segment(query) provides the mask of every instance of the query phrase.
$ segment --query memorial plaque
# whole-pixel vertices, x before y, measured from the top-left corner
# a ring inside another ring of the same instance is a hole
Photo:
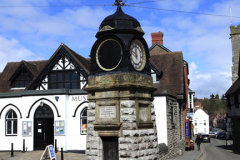
[[[100,118],[116,118],[116,107],[114,106],[101,106],[100,109]]]
[[[148,117],[147,113],[147,109],[149,108],[146,107],[139,107],[139,120],[143,122],[146,122]]]

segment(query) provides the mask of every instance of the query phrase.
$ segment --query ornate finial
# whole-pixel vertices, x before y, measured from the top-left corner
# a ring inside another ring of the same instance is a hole
[[[114,6],[115,5],[119,7],[117,8],[121,8],[121,6],[125,5],[124,1],[123,3],[122,0],[115,0]]]

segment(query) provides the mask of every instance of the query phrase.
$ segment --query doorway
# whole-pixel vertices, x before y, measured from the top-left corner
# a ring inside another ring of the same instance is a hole
[[[40,107],[36,110],[34,117],[34,150],[43,150],[47,147],[46,146],[51,144],[54,145],[54,117],[52,109],[47,105],[42,103],[41,103]]]
[[[114,160],[119,159],[118,156],[118,137],[101,137],[102,139],[103,144],[104,160]]]

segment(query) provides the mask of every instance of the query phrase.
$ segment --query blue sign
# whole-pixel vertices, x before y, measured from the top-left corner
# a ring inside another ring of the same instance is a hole
[[[51,159],[55,158],[55,153],[52,145],[49,145],[48,149],[49,147],[49,151],[50,157]]]
[[[189,137],[189,127],[188,122],[185,122],[185,137]]]

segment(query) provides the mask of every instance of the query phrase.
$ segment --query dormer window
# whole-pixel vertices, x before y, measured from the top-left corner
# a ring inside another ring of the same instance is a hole
[[[153,79],[153,81],[154,83],[158,81],[157,80],[156,74],[151,68],[151,75]]]
[[[19,73],[17,77],[13,80],[11,87],[14,88],[25,88],[30,82],[31,78],[26,71],[23,71]]]

